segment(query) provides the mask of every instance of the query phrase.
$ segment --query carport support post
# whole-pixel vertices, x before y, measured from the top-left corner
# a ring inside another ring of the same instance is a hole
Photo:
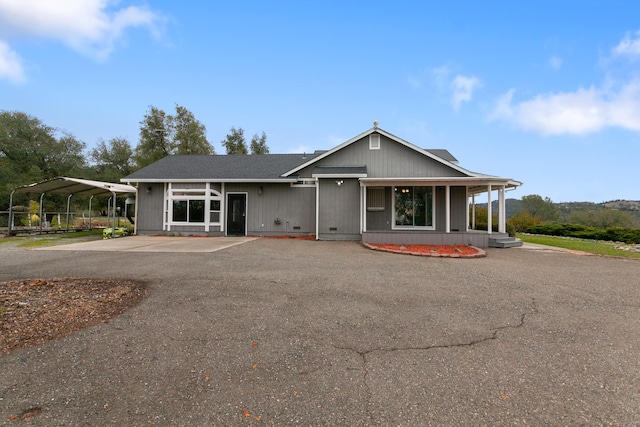
[[[68,232],[69,230],[69,225],[70,207],[70,200],[73,195],[74,194],[69,194],[67,202],[66,222],[66,230],[64,231]]]
[[[15,192],[15,188],[10,194],[10,198],[9,213],[8,221],[7,236],[11,236],[12,224],[12,220],[13,212],[12,208],[13,204],[13,196]]]
[[[40,230],[39,234],[41,235],[42,234],[43,222],[43,198],[45,194],[46,193],[41,193],[39,204],[39,214],[40,222],[39,226]]]
[[[95,195],[93,195],[90,197],[89,206],[89,230],[93,229],[92,228],[92,199],[93,199]]]
[[[116,207],[116,193],[114,192],[112,192],[113,196],[113,200],[112,213],[113,217],[112,228],[112,238],[115,238],[115,227]]]

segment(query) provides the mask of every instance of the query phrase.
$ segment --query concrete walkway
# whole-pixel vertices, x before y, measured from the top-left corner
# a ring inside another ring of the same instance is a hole
[[[117,252],[171,252],[175,253],[190,252],[214,252],[248,242],[257,239],[254,237],[178,237],[156,236],[130,236],[126,237],[68,244],[38,248],[37,250],[49,251],[53,250],[60,251],[94,251]]]

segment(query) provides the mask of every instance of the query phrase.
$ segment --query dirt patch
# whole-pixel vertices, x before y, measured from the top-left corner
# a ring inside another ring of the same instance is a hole
[[[403,254],[423,256],[442,257],[465,258],[476,258],[486,256],[486,252],[478,248],[468,245],[440,245],[386,244],[363,243],[370,249]]]
[[[53,279],[33,279],[5,282],[0,282],[0,354],[5,354],[20,348],[42,344],[47,341],[67,336],[84,328],[101,322],[105,322],[141,302],[147,294],[147,285],[141,282],[115,279],[57,278]]]

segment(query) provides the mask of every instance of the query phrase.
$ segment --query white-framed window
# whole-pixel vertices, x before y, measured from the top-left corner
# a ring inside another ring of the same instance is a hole
[[[169,183],[167,190],[166,217],[169,225],[178,225],[197,224],[206,226],[208,231],[208,225],[220,225],[221,221],[221,202],[222,198],[221,193],[211,188],[209,183],[204,184],[204,188],[181,188],[180,183]]]
[[[379,150],[380,148],[380,134],[375,133],[369,135],[369,149],[372,150]]]
[[[295,183],[291,183],[291,187],[316,187],[316,182],[315,178],[299,178],[297,182]]]
[[[431,229],[435,229],[435,206],[434,187],[430,186],[396,186],[394,189],[393,228],[400,229],[412,228]]]
[[[385,211],[385,187],[367,187],[367,193],[366,197],[367,203],[367,211],[375,212],[376,211]]]

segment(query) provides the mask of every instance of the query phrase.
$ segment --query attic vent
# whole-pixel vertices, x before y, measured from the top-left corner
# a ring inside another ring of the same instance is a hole
[[[369,146],[370,150],[379,150],[380,148],[380,135],[378,134],[373,134],[369,135]]]

